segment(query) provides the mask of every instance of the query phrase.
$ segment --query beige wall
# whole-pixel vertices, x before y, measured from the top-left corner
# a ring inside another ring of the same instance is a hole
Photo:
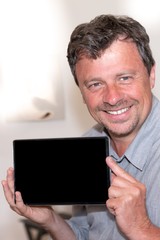
[[[79,136],[91,126],[94,122],[89,115],[85,106],[82,101],[81,96],[77,87],[74,83],[66,58],[66,48],[70,34],[74,27],[78,24],[89,20],[97,15],[105,13],[122,14],[126,14],[136,18],[143,23],[151,37],[151,43],[153,51],[157,64],[157,73],[160,71],[160,47],[159,43],[160,35],[160,16],[158,12],[158,0],[147,1],[143,0],[96,0],[79,1],[73,0],[50,0],[54,12],[54,4],[60,3],[62,6],[63,18],[67,20],[64,23],[64,29],[59,29],[63,35],[62,45],[60,51],[60,61],[63,87],[62,92],[64,99],[64,105],[65,111],[64,118],[60,120],[50,120],[42,122],[7,122],[0,120],[0,179],[5,178],[7,168],[12,165],[12,140],[18,138],[32,138],[55,137],[62,137]],[[2,187],[0,187],[0,239],[7,240],[16,240],[20,239],[27,240],[23,227],[19,221],[20,217],[11,211],[6,202],[3,195]],[[160,80],[157,75],[156,86],[154,91],[159,98],[160,96]],[[26,2],[26,0],[20,0],[21,4]],[[3,4],[3,0],[0,0],[0,5]]]

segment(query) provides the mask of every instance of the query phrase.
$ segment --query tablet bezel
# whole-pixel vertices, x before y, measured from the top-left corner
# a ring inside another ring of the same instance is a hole
[[[105,158],[109,155],[109,143],[107,137],[75,137],[71,138],[58,138],[24,139],[15,139],[13,142],[14,177],[14,183],[15,191],[19,191],[21,192],[24,203],[30,205],[50,205],[99,204],[104,204],[108,198],[108,188],[110,185],[110,171],[105,162]],[[94,169],[96,173],[92,173]],[[58,169],[54,170],[55,166]]]

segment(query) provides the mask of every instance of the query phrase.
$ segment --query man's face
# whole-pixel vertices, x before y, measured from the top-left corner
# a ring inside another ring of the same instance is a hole
[[[95,120],[105,126],[112,137],[135,136],[141,126],[150,112],[152,101],[152,95],[151,90],[154,86],[155,76],[155,71],[154,67],[152,68],[150,76],[149,76],[146,68],[143,63],[135,44],[130,41],[123,41],[117,40],[107,49],[105,51],[100,58],[94,59],[89,59],[84,57],[76,64],[76,73],[81,93],[90,113]]]

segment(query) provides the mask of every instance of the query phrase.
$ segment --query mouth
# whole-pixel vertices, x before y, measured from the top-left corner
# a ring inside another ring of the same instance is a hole
[[[130,109],[130,107],[126,107],[128,108],[125,108],[115,111],[116,110],[112,111],[106,111],[108,114],[113,115],[118,115],[122,114],[126,112]]]

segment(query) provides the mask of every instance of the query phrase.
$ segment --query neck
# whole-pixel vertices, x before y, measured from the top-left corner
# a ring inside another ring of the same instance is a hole
[[[123,155],[127,149],[132,141],[133,141],[134,138],[132,136],[132,138],[128,136],[124,137],[111,137],[111,144],[113,148],[120,158]]]

